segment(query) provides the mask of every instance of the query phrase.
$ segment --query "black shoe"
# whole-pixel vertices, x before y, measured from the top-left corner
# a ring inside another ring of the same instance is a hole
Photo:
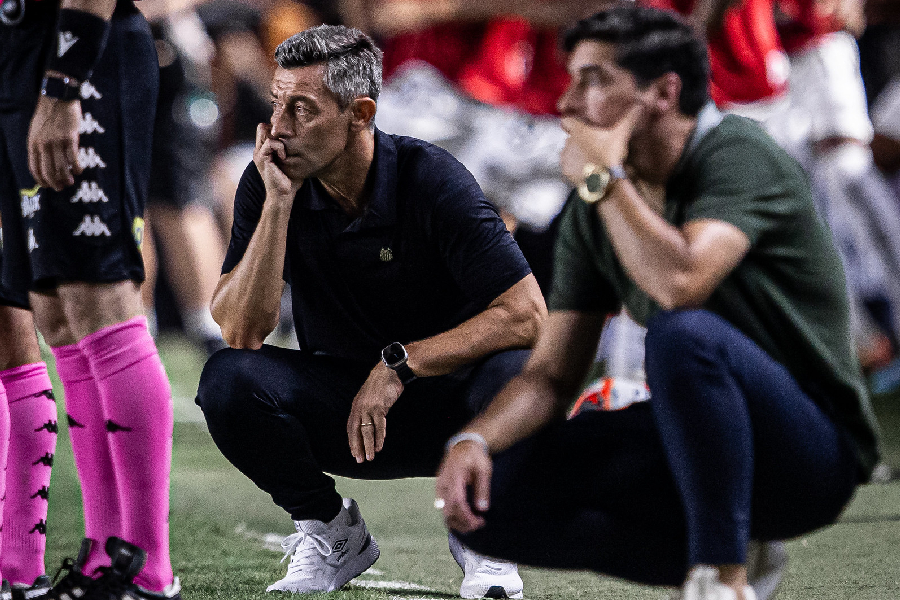
[[[134,577],[138,574],[145,564],[147,555],[144,550],[117,537],[111,537],[106,542],[105,549],[111,560],[111,566],[97,568],[102,574],[84,600],[181,600],[180,592],[181,588],[178,577],[161,592],[153,592],[140,587],[133,582]]]
[[[11,595],[12,600],[36,600],[46,598],[52,587],[52,583],[50,579],[47,575],[41,575],[35,579],[34,583],[29,586],[28,584],[12,584]]]
[[[83,598],[94,585],[96,581],[82,572],[91,549],[95,542],[87,537],[82,542],[77,556],[74,560],[70,558],[64,559],[61,567],[57,572],[54,578],[54,586],[42,596],[39,596],[40,600],[73,600]],[[67,571],[66,575],[59,579],[63,569]]]

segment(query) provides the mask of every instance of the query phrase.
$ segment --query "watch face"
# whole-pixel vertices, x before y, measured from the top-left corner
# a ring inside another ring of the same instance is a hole
[[[585,178],[585,185],[588,191],[592,193],[603,193],[609,181],[609,173],[606,171],[602,171],[598,172],[593,172]]]
[[[394,342],[383,350],[382,354],[384,362],[390,367],[393,367],[402,363],[407,359],[407,353],[403,345],[398,342]]]
[[[610,173],[608,169],[588,163],[585,167],[582,183],[578,186],[577,191],[582,200],[590,204],[596,203],[603,197],[610,180]]]

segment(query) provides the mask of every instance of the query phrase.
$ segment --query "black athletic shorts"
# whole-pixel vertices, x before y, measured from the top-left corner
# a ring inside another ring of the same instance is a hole
[[[184,55],[160,31],[156,31],[156,44],[160,65],[160,84],[152,153],[152,165],[148,201],[152,205],[161,205],[178,209],[193,205],[212,207],[213,199],[209,183],[216,142],[217,109],[212,99],[212,93],[193,82],[188,75]]]
[[[9,304],[27,306],[27,290],[55,286],[64,281],[109,282],[144,279],[142,255],[143,216],[150,170],[150,153],[158,87],[158,70],[156,53],[148,24],[131,2],[118,2],[107,46],[89,82],[82,85],[82,123],[78,161],[85,169],[72,186],[59,192],[37,187],[27,167],[27,132],[34,104],[0,111],[0,209],[3,221],[2,300]],[[20,58],[38,71],[20,76],[21,94],[30,94],[36,103],[37,91],[33,81],[40,79],[44,64],[24,55]],[[20,36],[19,28],[0,26],[0,46],[7,50],[9,39]],[[45,54],[46,45],[52,43],[55,27],[51,22],[43,28],[44,47],[39,51]],[[11,82],[2,82],[0,89],[8,90]]]

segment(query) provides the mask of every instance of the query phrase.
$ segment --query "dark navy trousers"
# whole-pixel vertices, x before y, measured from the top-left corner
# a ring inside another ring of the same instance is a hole
[[[477,414],[523,366],[529,351],[515,350],[501,352],[445,376],[421,378],[409,383],[388,414],[384,448],[373,461],[360,464],[351,456],[346,428],[352,402],[372,368],[343,360],[265,345],[259,350],[223,349],[212,356],[205,366],[200,379],[197,401],[205,415],[211,436],[224,456],[296,520],[315,519],[329,522],[341,509],[341,496],[336,492],[334,480],[325,473],[360,479],[386,479],[435,476],[447,439]]]
[[[587,412],[552,427],[495,457],[491,509],[486,513],[487,527],[461,538],[479,552],[537,566],[586,569],[653,585],[680,585],[690,565],[744,563],[748,540],[784,539],[804,534],[835,521],[858,484],[857,460],[845,435],[799,385],[787,370],[724,319],[704,310],[662,311],[649,322],[646,343],[646,368],[652,400],[617,412]]]

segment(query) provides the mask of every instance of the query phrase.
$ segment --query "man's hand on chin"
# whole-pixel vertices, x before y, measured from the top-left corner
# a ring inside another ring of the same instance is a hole
[[[257,126],[256,145],[253,158],[265,186],[267,198],[277,198],[291,204],[297,192],[303,184],[304,179],[292,180],[277,163],[287,158],[286,149],[283,142],[276,138],[271,137],[271,124],[262,123]]]

